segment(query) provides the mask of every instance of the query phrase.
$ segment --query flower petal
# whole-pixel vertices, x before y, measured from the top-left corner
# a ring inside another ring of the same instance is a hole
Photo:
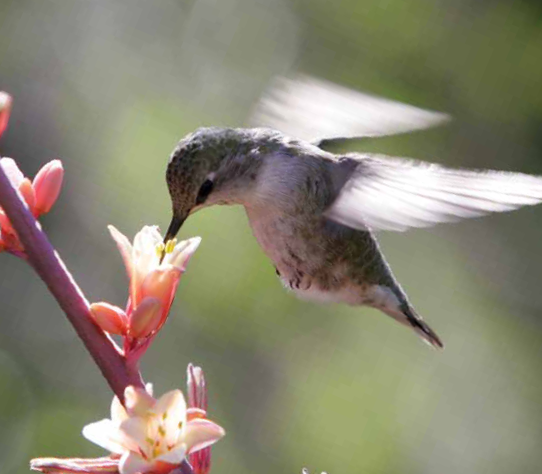
[[[138,454],[133,452],[126,452],[122,457],[119,463],[119,470],[120,474],[129,474],[144,473],[151,470],[152,466],[152,462],[146,460]]]
[[[155,459],[157,460],[167,462],[173,464],[179,464],[185,459],[186,453],[186,448],[184,444],[182,445],[178,445],[174,447],[170,450],[162,454]]]
[[[163,395],[157,402],[153,410],[157,415],[161,419],[164,421],[164,428],[166,431],[166,437],[168,444],[175,444],[177,441],[177,435],[179,431],[179,423],[185,423],[186,419],[186,403],[183,395],[180,390],[173,390]]]
[[[124,396],[126,408],[131,415],[132,416],[145,416],[156,405],[156,401],[148,391],[140,388],[136,388],[133,386],[129,386],[125,388]]]
[[[133,269],[132,254],[132,246],[130,242],[126,236],[125,236],[113,226],[109,224],[108,229],[112,237],[115,241],[123,259],[126,269],[129,278],[131,278]]]
[[[193,237],[176,245],[176,246],[168,260],[168,262],[178,268],[183,272],[185,271],[188,263],[191,258],[199,246],[201,242],[201,237]]]
[[[142,417],[137,416],[133,416],[121,422],[119,429],[122,433],[132,441],[134,448],[132,451],[138,451],[141,449],[145,454],[150,446],[147,442],[147,438],[155,439],[148,432],[148,420]]]
[[[192,453],[209,446],[213,444],[225,435],[224,429],[212,421],[204,419],[195,419],[188,422],[185,427],[182,437],[179,441],[179,443],[185,443],[187,447],[187,452]]]
[[[90,441],[115,454],[122,454],[132,448],[137,448],[134,443],[127,439],[124,433],[120,431],[115,423],[111,420],[107,419],[102,420],[85,426],[82,431],[83,436]]]
[[[123,421],[127,419],[129,416],[126,410],[116,395],[112,402],[110,412],[111,410],[111,418],[112,422],[118,425]]]
[[[134,338],[144,338],[150,335],[160,327],[162,320],[161,316],[162,312],[162,306],[159,299],[151,297],[144,297],[138,306],[130,315],[129,328],[129,335]]]
[[[205,410],[198,408],[193,407],[189,407],[187,410],[187,420],[190,421],[198,418],[205,419],[207,414]]]
[[[170,305],[172,304],[181,274],[179,269],[171,265],[161,266],[149,272],[143,281],[140,288],[140,298],[143,299],[147,297],[157,298],[161,302],[163,310],[167,314],[169,311]]]

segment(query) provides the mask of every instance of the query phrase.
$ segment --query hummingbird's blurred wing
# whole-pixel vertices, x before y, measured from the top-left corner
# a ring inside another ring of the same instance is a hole
[[[353,170],[333,204],[325,213],[328,218],[353,228],[364,229],[402,231],[412,227],[426,227],[442,222],[450,222],[465,218],[471,218],[494,212],[509,211],[525,205],[533,205],[542,201],[542,178],[518,173],[494,171],[476,171],[447,169],[438,165],[376,155],[371,155],[355,160]],[[349,168],[352,164],[351,158],[346,158],[339,166],[343,164]]]
[[[303,75],[292,78],[279,77],[275,79],[257,104],[250,120],[251,125],[274,128],[290,136],[312,142],[318,146],[348,139],[382,136],[408,132],[439,125],[449,120],[449,116],[445,114],[426,110],[363,93],[330,82]]]

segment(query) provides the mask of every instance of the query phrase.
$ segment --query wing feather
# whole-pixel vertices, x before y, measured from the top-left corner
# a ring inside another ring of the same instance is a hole
[[[300,75],[292,78],[280,77],[274,80],[257,105],[250,121],[252,125],[274,128],[290,136],[320,144],[357,138],[383,136],[413,131],[439,125],[449,120],[449,116],[443,113],[425,110],[409,105],[349,89],[330,82],[304,75]]]
[[[412,227],[427,227],[442,222],[450,222],[465,218],[478,217],[489,213],[510,211],[526,205],[533,205],[542,201],[542,178],[519,173],[496,171],[477,171],[449,169],[433,164],[374,155],[361,159],[331,207],[326,211],[326,216],[333,220],[353,228],[365,229],[402,231]]]

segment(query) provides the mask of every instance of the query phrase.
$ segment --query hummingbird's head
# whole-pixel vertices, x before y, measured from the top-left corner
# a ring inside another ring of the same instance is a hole
[[[237,154],[242,140],[242,134],[239,130],[218,128],[201,128],[181,139],[171,156],[167,168],[166,179],[172,203],[173,216],[165,237],[165,242],[175,237],[187,217],[198,210],[214,204],[226,204],[236,202],[232,186],[232,166],[228,166],[231,158]],[[240,167],[233,165],[234,173]]]

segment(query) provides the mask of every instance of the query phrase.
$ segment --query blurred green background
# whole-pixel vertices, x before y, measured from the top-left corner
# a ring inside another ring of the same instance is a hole
[[[66,171],[65,185],[55,211],[41,220],[51,239],[91,301],[103,300],[123,306],[128,291],[121,259],[105,228],[111,222],[130,237],[145,224],[168,225],[170,209],[164,179],[165,162],[178,139],[200,125],[242,126],[259,95],[274,75],[301,71],[382,96],[453,114],[456,120],[447,128],[367,142],[362,148],[459,166],[496,168],[542,174],[542,9],[538,1],[443,0],[200,0],[182,1],[0,0],[0,88],[15,96],[11,125],[0,143],[1,155],[15,158],[25,173],[32,177],[44,162],[61,157]],[[187,362],[203,365],[210,389],[210,416],[226,428],[228,435],[214,449],[214,474],[300,473],[302,467],[331,474],[540,473],[542,460],[542,291],[542,207],[452,225],[380,236],[384,251],[412,301],[448,344],[443,354],[432,351],[405,329],[373,310],[305,303],[285,292],[251,234],[242,208],[213,208],[194,216],[183,228],[182,236],[202,235],[203,242],[184,277],[167,326],[143,362],[144,374],[159,393],[184,385]],[[104,453],[79,435],[84,424],[107,416],[111,393],[56,304],[28,266],[7,254],[0,257],[0,469],[3,474],[28,472],[27,461],[36,456],[96,456]]]

